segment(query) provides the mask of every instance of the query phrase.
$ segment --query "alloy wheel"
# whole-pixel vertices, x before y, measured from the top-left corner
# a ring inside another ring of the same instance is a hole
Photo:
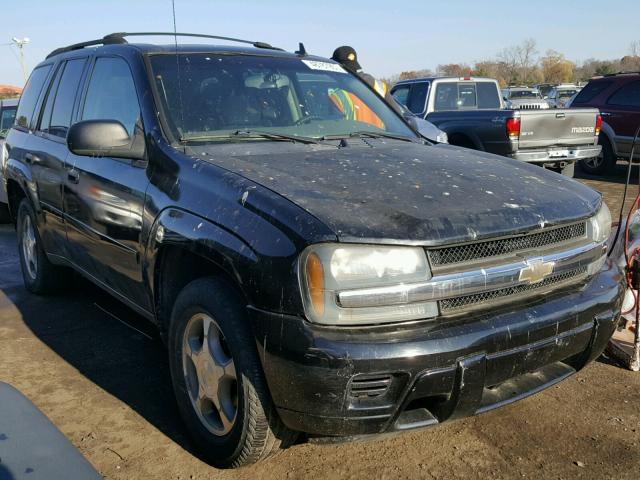
[[[198,313],[189,319],[184,332],[182,350],[183,372],[189,396],[193,407],[201,423],[214,435],[221,436],[228,434],[234,425],[238,409],[238,386],[236,368],[225,338],[217,323],[208,315],[204,313]]]
[[[29,276],[34,281],[37,277],[38,260],[37,253],[37,242],[33,224],[29,215],[24,215],[22,226],[22,252],[26,269]]]
[[[586,164],[589,168],[594,169],[598,168],[603,164],[604,160],[604,154],[601,150],[601,152],[598,156],[583,160],[584,164]]]

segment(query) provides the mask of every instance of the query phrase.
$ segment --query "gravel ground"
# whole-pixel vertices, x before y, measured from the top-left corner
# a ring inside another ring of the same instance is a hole
[[[13,384],[37,405],[107,479],[192,479],[373,478],[380,479],[525,478],[598,478],[637,479],[640,466],[640,375],[622,369],[602,358],[558,386],[510,406],[477,417],[375,441],[327,446],[297,444],[265,463],[232,471],[219,471],[201,462],[192,448],[180,422],[171,391],[165,352],[153,331],[141,318],[81,280],[71,294],[45,298],[29,295],[23,288],[18,266],[13,230],[3,225],[0,234],[0,380]],[[624,167],[619,165],[616,174],[604,180],[585,178],[580,180],[602,191],[616,216],[624,180]]]

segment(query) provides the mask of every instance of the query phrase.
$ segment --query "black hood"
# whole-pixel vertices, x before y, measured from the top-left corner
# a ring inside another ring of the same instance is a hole
[[[210,145],[190,148],[193,155],[243,176],[274,191],[305,209],[332,229],[341,241],[405,243],[432,245],[460,242],[530,230],[587,217],[595,213],[601,202],[599,193],[580,183],[536,166],[493,155],[450,146],[427,146],[398,141],[370,142],[374,147],[359,141],[352,146],[341,148],[260,142],[249,147]]]

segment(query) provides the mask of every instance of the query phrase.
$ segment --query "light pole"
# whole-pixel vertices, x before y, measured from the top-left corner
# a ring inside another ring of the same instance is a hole
[[[20,60],[24,81],[25,85],[27,80],[27,76],[23,49],[25,45],[29,43],[30,39],[27,37],[20,39],[16,37],[12,38],[13,43],[15,43],[19,50],[20,54]]]

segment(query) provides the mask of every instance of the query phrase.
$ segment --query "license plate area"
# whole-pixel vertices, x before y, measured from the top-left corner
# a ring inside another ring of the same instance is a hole
[[[549,157],[552,158],[565,158],[569,156],[569,151],[568,149],[564,149],[562,150],[553,150],[549,151]]]

